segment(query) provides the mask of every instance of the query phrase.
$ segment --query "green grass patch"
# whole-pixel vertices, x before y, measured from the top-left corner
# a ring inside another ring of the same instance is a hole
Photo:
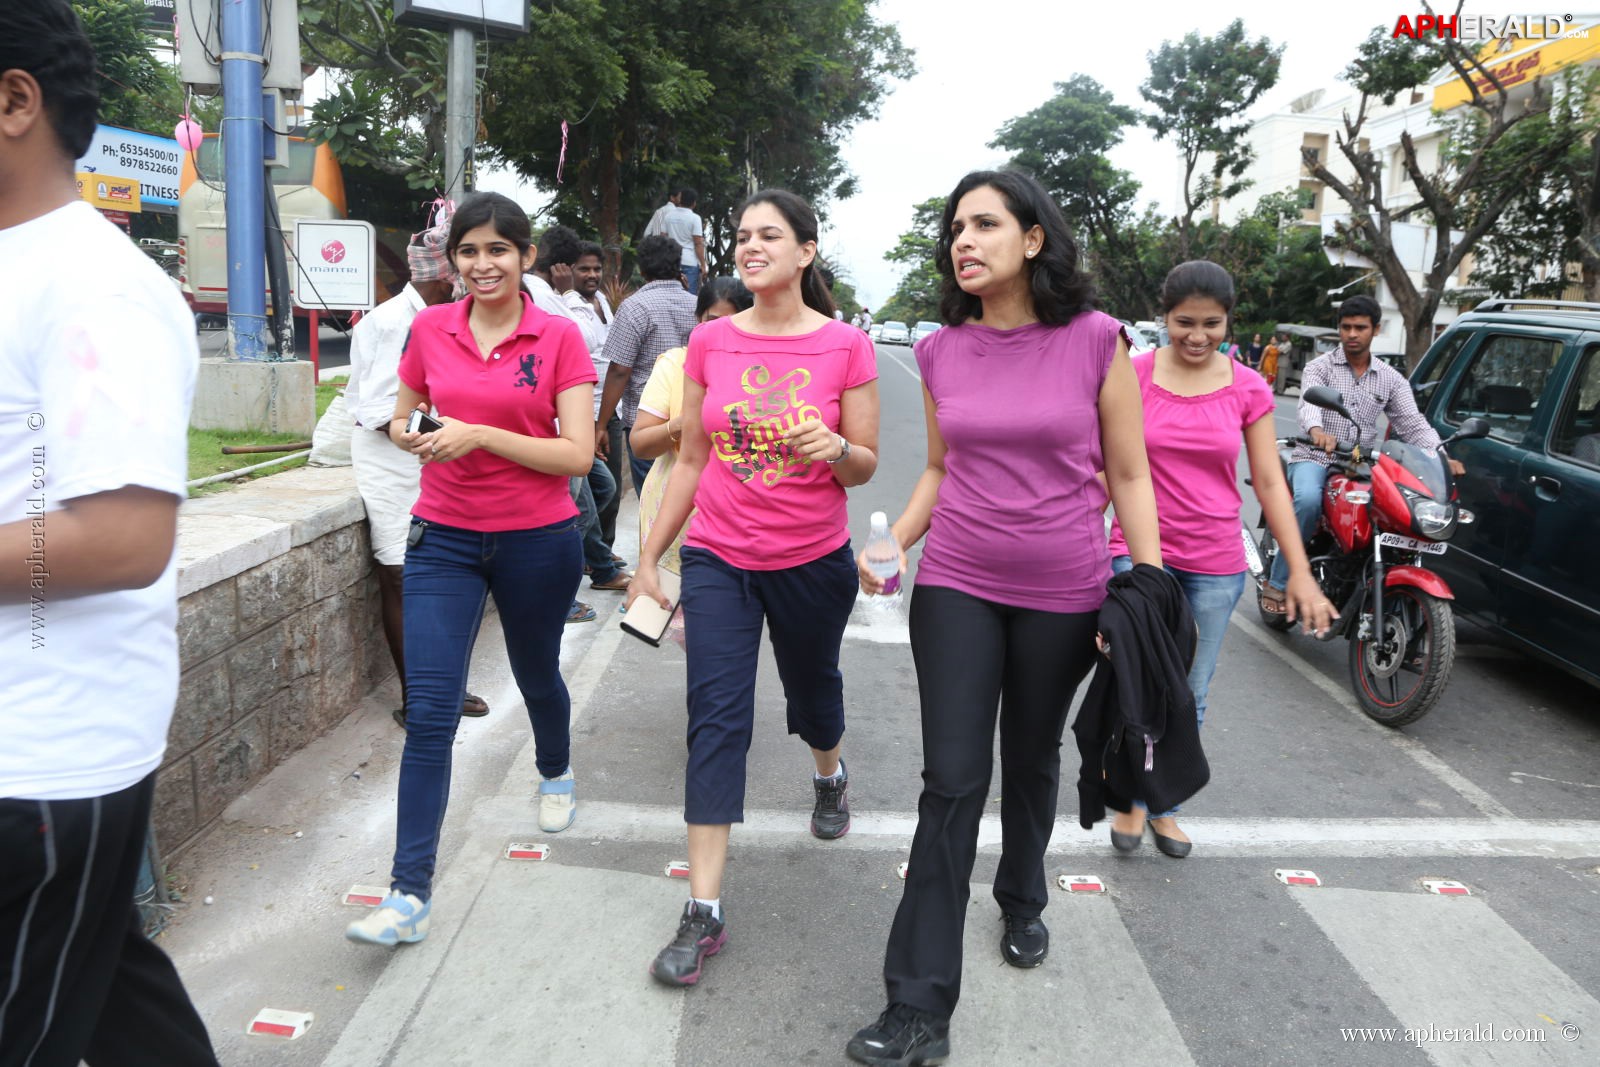
[[[283,444],[309,440],[309,435],[247,431],[203,430],[191,427],[188,432],[188,477],[193,480],[250,466],[278,458],[289,453],[257,453],[225,455],[220,450],[224,446]],[[224,491],[245,481],[304,466],[306,460],[303,457],[239,479],[214,483],[189,490],[192,496]],[[319,419],[343,385],[330,383],[316,386],[316,411]]]

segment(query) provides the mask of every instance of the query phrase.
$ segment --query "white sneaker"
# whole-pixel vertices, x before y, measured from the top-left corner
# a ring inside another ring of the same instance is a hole
[[[347,926],[346,937],[353,941],[392,946],[402,942],[412,943],[422,941],[427,935],[432,902],[424,902],[414,895],[392,891],[385,899],[362,919]]]
[[[570,766],[561,777],[542,779],[539,785],[539,826],[543,832],[554,833],[563,831],[573,823],[576,814],[575,797],[575,780]]]

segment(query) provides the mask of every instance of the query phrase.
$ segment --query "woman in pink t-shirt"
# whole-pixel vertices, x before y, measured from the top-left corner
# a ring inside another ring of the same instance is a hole
[[[1074,692],[1094,661],[1096,624],[1110,572],[1101,511],[1107,495],[1095,475],[1104,466],[1111,497],[1129,526],[1132,554],[1142,563],[1160,565],[1154,499],[1143,446],[1138,390],[1120,323],[1093,308],[1093,292],[1060,209],[1036,181],[1017,171],[969,173],[947,199],[935,259],[943,280],[941,315],[947,326],[918,341],[916,355],[924,386],[928,463],[892,532],[903,547],[927,537],[910,606],[911,643],[919,684],[924,764],[918,822],[902,897],[884,958],[888,1010],[847,1044],[847,1055],[866,1063],[932,1063],[949,1052],[948,1024],[959,997],[965,922],[980,821],[988,805],[997,719],[1000,733],[1002,850],[993,890],[1005,920],[999,946],[1005,963],[1027,969],[1044,963],[1050,937],[1041,916],[1049,898],[1042,859],[1053,828],[1060,775],[1060,743]],[[861,561],[860,583],[871,594],[884,586]]]
[[[1198,628],[1198,641],[1188,678],[1200,722],[1204,721],[1208,689],[1232,611],[1247,582],[1236,473],[1241,439],[1247,447],[1255,492],[1289,567],[1288,602],[1290,616],[1321,633],[1335,615],[1310,572],[1275,443],[1273,393],[1264,380],[1218,346],[1227,332],[1236,292],[1230,275],[1214,262],[1199,260],[1179,264],[1167,276],[1159,295],[1171,343],[1133,358],[1143,400],[1145,440],[1153,476],[1164,564],[1182,586]],[[1192,850],[1190,839],[1175,823],[1177,808],[1147,817],[1157,846],[1164,854],[1181,859]],[[1137,804],[1131,812],[1112,814],[1111,841],[1119,851],[1133,851],[1141,843],[1147,812]],[[1120,524],[1114,526],[1110,543],[1116,573],[1133,567]]]
[[[789,728],[810,746],[814,760],[812,834],[827,840],[849,830],[848,780],[839,749],[844,726],[839,648],[855,595],[855,570],[849,548],[845,487],[866,483],[877,467],[878,404],[874,350],[866,334],[834,318],[834,306],[817,268],[817,219],[808,204],[790,192],[769,189],[756,194],[740,209],[735,256],[741,278],[754,296],[753,308],[697,326],[690,336],[684,366],[681,448],[628,595],[661,599],[657,563],[695,510],[680,556],[687,645],[688,735],[685,800],[691,892],[675,937],[651,963],[650,973],[664,985],[693,986],[727,937],[719,894],[732,823],[742,821],[746,755],[754,724],[754,684],[764,621],[784,686]]]
[[[534,732],[541,830],[553,833],[570,826],[575,810],[570,754],[570,700],[558,666],[566,615],[581,578],[582,550],[568,479],[589,472],[593,457],[591,400],[596,374],[577,324],[539,310],[520,286],[534,259],[527,214],[509,197],[485,193],[467,197],[452,218],[446,249],[468,291],[465,300],[424,308],[413,321],[398,368],[400,384],[390,437],[422,462],[421,493],[413,508],[403,576],[407,732],[399,773],[396,840],[389,896],[345,931],[350,940],[386,945],[419,941],[427,935],[438,843],[450,784],[451,752],[462,709],[465,675],[488,595],[494,595],[508,657]],[[407,417],[418,410],[437,413],[437,429],[408,431]]]

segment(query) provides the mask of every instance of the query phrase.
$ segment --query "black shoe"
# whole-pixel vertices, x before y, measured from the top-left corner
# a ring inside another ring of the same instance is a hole
[[[480,717],[489,715],[490,708],[485,700],[480,696],[468,693],[463,698],[462,716]]]
[[[661,950],[649,968],[651,976],[663,984],[680,987],[695,985],[701,978],[704,960],[720,951],[727,939],[724,920],[713,917],[710,907],[691,900],[686,906],[675,939]]]
[[[847,1044],[846,1051],[851,1060],[876,1067],[906,1067],[941,1064],[949,1057],[948,1020],[902,1003],[894,1003],[889,1006],[871,1026],[859,1030]]]
[[[814,778],[816,800],[810,826],[812,834],[821,839],[830,840],[842,837],[850,828],[850,816],[848,802],[848,775],[843,761],[841,759],[837,777],[829,779]]]
[[[407,729],[407,713],[405,707],[397,708],[392,711],[392,717],[403,730]]]
[[[1171,858],[1186,858],[1192,850],[1192,842],[1162,835],[1152,825],[1151,830],[1157,849]]]
[[[1039,917],[1028,918],[1007,913],[1003,915],[1006,929],[1001,941],[1002,954],[1006,962],[1014,967],[1031,968],[1039,966],[1048,954],[1049,944],[1049,930]]]
[[[1123,853],[1130,853],[1137,850],[1142,843],[1143,833],[1135,834],[1128,834],[1122,833],[1113,828],[1110,831],[1111,843],[1116,850]]]

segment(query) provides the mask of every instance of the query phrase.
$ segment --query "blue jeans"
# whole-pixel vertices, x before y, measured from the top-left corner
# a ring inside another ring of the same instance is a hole
[[[697,263],[693,265],[681,265],[680,270],[687,285],[688,292],[697,295],[700,287],[700,268]]]
[[[399,778],[396,843],[391,883],[396,890],[428,900],[450,783],[452,746],[460,715],[467,670],[486,598],[492,592],[501,620],[511,669],[527,708],[536,743],[536,763],[542,777],[558,777],[568,769],[570,757],[570,700],[559,670],[560,646],[568,609],[581,577],[581,539],[573,519],[538,528],[485,534],[428,522],[420,541],[408,546],[403,579],[407,717],[407,732]]]
[[[1168,566],[1166,570],[1177,579],[1184,593],[1197,626],[1198,635],[1194,657],[1187,680],[1195,701],[1197,719],[1203,725],[1208,692],[1232,612],[1244,589],[1248,573],[1244,571],[1230,575],[1210,575],[1184,571]],[[1131,570],[1133,565],[1130,556],[1117,556],[1112,561],[1113,573],[1120,574]],[[1159,818],[1176,814],[1179,808],[1151,816]]]
[[[583,536],[583,559],[593,582],[602,584],[611,580],[621,571],[612,561],[612,549],[602,536],[599,514],[617,495],[617,485],[604,461],[596,457],[587,476],[571,478],[572,496],[580,511],[579,526]]]
[[[654,459],[640,459],[634,453],[631,446],[631,428],[624,431],[627,441],[627,450],[632,482],[636,492],[636,497],[642,493],[642,486],[654,463]]]
[[[1289,464],[1287,470],[1288,480],[1293,499],[1293,506],[1303,542],[1308,542],[1315,532],[1322,512],[1322,503],[1328,468],[1321,464],[1309,460]],[[1274,588],[1282,592],[1286,587],[1289,566],[1281,550],[1274,559],[1267,581]]]

